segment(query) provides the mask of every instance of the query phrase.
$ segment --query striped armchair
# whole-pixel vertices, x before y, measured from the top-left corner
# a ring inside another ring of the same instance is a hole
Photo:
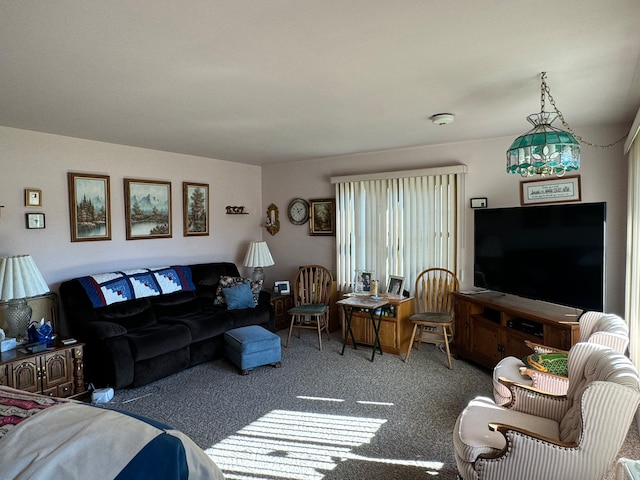
[[[509,384],[513,399],[508,407],[498,405],[488,397],[478,397],[470,402],[458,418],[454,428],[453,441],[459,476],[464,480],[565,480],[569,479],[598,480],[611,468],[640,404],[640,388],[637,370],[628,358],[606,347],[592,343],[577,343],[571,350],[568,357],[569,387],[567,394],[560,396],[549,394],[519,384]]]
[[[530,386],[544,391],[556,394],[566,394],[568,387],[568,377],[528,368],[521,359],[510,356],[502,359],[493,370],[493,390],[495,402],[502,405],[506,404],[512,399],[509,389],[499,381],[501,377],[509,381]],[[626,322],[620,317],[614,314],[607,314],[600,312],[585,312],[579,319],[580,331],[579,342],[588,342],[607,346],[619,353],[625,353],[629,343],[629,334]],[[525,342],[532,349],[532,353],[554,353],[563,351],[530,342]]]

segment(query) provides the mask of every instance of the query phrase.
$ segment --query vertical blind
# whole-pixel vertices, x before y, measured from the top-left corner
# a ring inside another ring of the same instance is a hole
[[[640,235],[640,138],[636,137],[628,151],[628,209],[627,232],[626,287],[625,316],[629,324],[630,342],[629,348],[630,357],[636,366],[640,368]]]
[[[337,283],[340,290],[347,291],[351,290],[356,270],[371,271],[383,286],[391,274],[405,278],[405,290],[412,290],[415,279],[422,270],[431,267],[442,267],[456,272],[460,215],[458,211],[463,176],[467,167],[460,165],[451,167],[332,178],[336,191],[336,217]]]

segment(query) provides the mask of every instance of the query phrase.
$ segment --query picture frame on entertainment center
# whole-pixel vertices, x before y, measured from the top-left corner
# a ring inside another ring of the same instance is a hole
[[[555,203],[576,202],[581,201],[581,192],[580,175],[570,176],[550,179],[528,180],[520,182],[520,196],[521,206],[529,205]]]

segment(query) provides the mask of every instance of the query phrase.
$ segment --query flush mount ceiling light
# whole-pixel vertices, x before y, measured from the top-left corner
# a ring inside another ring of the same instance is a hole
[[[454,115],[450,113],[439,113],[431,116],[430,118],[434,124],[439,125],[446,125],[452,123],[454,120]]]

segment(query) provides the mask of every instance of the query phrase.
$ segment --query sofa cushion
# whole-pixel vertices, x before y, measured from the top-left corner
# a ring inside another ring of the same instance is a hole
[[[189,330],[186,326],[179,324],[158,324],[147,328],[135,330],[126,336],[131,348],[134,362],[153,358],[188,346],[192,340],[191,334]]]
[[[115,304],[95,310],[98,320],[116,323],[123,326],[128,330],[132,330],[149,327],[157,323],[156,318],[148,298],[144,298]]]
[[[221,276],[214,301],[215,305],[227,304],[225,298],[223,291],[224,288],[232,288],[240,284],[249,284],[254,297],[255,304],[258,304],[260,292],[262,290],[263,280],[254,281],[241,277]]]
[[[232,319],[232,328],[236,328],[251,325],[261,325],[270,330],[274,325],[270,325],[271,315],[271,310],[269,305],[259,305],[254,308],[231,310],[226,310],[227,315]]]
[[[197,342],[217,336],[221,335],[233,326],[233,321],[229,311],[224,309],[220,309],[215,311],[204,311],[181,315],[170,318],[164,318],[158,321],[165,324],[178,324],[186,326],[191,333],[192,342]]]
[[[251,290],[250,285],[245,282],[234,287],[222,289],[228,309],[233,310],[247,308],[254,308],[256,305],[256,301]]]

